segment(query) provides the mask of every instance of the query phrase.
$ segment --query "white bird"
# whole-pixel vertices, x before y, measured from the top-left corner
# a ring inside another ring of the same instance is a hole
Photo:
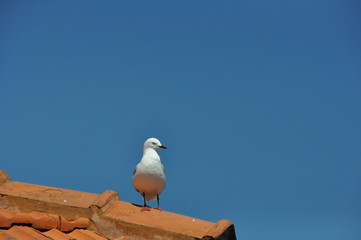
[[[141,160],[136,166],[133,175],[133,185],[136,190],[143,196],[144,204],[142,211],[149,211],[150,207],[147,206],[146,201],[157,200],[158,205],[158,209],[160,209],[159,196],[165,187],[166,181],[164,167],[157,152],[160,148],[167,149],[167,147],[161,144],[159,140],[155,138],[150,138],[145,141],[143,149],[143,155]]]

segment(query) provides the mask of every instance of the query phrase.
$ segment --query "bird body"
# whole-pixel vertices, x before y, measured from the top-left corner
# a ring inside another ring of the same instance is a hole
[[[168,148],[161,144],[159,140],[155,138],[150,138],[145,141],[143,151],[143,155],[141,160],[136,166],[133,177],[133,185],[136,190],[143,196],[144,203],[144,207],[147,207],[146,201],[153,200],[158,200],[158,209],[159,207],[159,196],[164,189],[166,184],[166,180],[165,176],[164,167],[157,152],[161,148]]]

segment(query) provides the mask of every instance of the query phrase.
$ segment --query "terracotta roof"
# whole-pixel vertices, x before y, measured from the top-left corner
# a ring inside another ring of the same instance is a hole
[[[0,170],[0,239],[82,239],[107,239],[111,240],[120,239],[195,239],[236,239],[233,223],[227,220],[221,220],[215,223],[169,212],[156,210],[152,211],[141,211],[139,206],[120,200],[119,195],[113,191],[106,191],[101,194],[97,194],[44,186],[20,182],[12,181],[5,171]]]

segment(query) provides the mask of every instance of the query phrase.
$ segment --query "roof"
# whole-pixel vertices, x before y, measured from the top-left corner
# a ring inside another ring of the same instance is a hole
[[[73,239],[93,239],[100,240],[107,239],[111,240],[130,239],[136,240],[141,239],[182,239],[186,240],[197,239],[236,239],[233,223],[227,220],[221,220],[215,223],[165,211],[141,211],[139,206],[128,202],[121,201],[117,193],[109,190],[99,194],[90,193],[58,188],[13,181],[4,170],[0,170],[0,239]]]

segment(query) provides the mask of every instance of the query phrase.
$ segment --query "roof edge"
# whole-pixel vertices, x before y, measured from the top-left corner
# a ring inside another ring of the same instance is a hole
[[[236,240],[234,225],[231,221],[224,219],[223,219],[219,221],[205,234],[205,236],[201,238],[203,239],[202,240],[224,239],[232,239]]]
[[[11,176],[10,178],[6,171],[0,169],[0,186],[6,182],[13,180],[11,178]]]

